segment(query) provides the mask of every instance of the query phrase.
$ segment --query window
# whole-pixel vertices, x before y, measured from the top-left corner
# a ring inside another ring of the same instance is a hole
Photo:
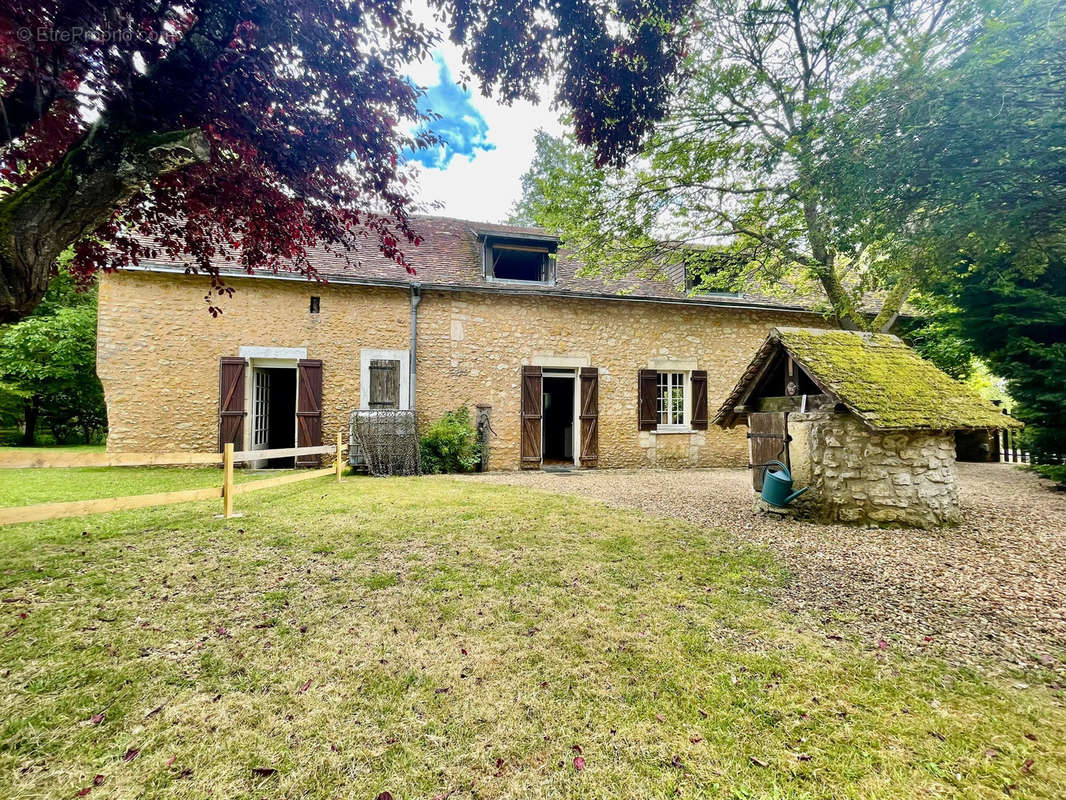
[[[482,253],[485,278],[490,281],[501,281],[552,284],[555,278],[555,256],[558,246],[558,238],[535,232],[487,232],[477,233],[482,243]]]
[[[312,314],[318,314],[320,311],[320,297],[316,296],[310,296],[310,305],[309,312]]]
[[[369,366],[369,394],[368,407],[372,409],[399,409],[400,360],[371,359]]]
[[[493,245],[488,248],[491,276],[499,280],[542,282],[549,282],[550,258],[547,250],[506,245]]]
[[[406,350],[363,348],[360,352],[359,408],[364,409],[378,409],[383,410],[394,409],[405,410],[410,408],[410,353]]]
[[[658,377],[658,425],[663,426],[683,426],[685,422],[685,393],[686,377],[684,372],[659,372]]]

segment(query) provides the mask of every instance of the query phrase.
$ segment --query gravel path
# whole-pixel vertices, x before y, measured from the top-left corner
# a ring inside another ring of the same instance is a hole
[[[960,527],[938,531],[876,530],[775,519],[753,513],[749,475],[743,470],[528,472],[472,476],[466,479],[586,496],[612,504],[678,518],[703,526],[725,529],[747,541],[769,546],[792,574],[790,583],[779,593],[778,602],[822,626],[827,635],[844,635],[875,644],[881,639],[908,651],[927,651],[958,664],[997,669],[1047,667],[1066,674],[1066,494],[1052,490],[1051,483],[1005,464],[958,464],[963,519]]]

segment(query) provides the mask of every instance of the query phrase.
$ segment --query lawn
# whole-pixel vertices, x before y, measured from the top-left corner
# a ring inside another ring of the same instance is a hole
[[[769,589],[785,579],[766,553],[719,533],[569,497],[437,478],[321,480],[241,497],[244,519],[215,520],[213,502],[0,528],[0,646],[4,671],[0,697],[0,797],[16,797],[148,797],[470,798],[737,798],[1062,797],[1066,792],[1066,707],[1054,691],[903,657],[890,646],[825,638],[768,603]],[[3,475],[6,497],[34,493],[8,487],[38,479],[22,471]]]

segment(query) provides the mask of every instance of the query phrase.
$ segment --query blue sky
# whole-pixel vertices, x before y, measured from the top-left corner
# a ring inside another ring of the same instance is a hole
[[[441,149],[409,155],[409,159],[417,168],[417,198],[425,212],[485,222],[502,222],[521,193],[521,176],[528,168],[534,152],[534,135],[538,127],[556,134],[562,132],[557,113],[548,108],[552,90],[546,86],[540,104],[521,102],[505,106],[481,94],[475,84],[464,90],[455,83],[454,76],[460,72],[461,62],[458,49],[446,41],[428,60],[410,66],[409,74],[416,84],[428,88],[422,106],[442,115],[432,126],[448,143]]]
[[[433,60],[437,68],[436,84],[428,87],[426,93],[420,98],[419,109],[424,112],[433,112],[441,116],[424,127],[445,141],[440,148],[418,151],[407,156],[428,168],[446,170],[455,156],[463,156],[473,160],[479,153],[495,149],[495,145],[488,140],[489,127],[485,118],[472,102],[472,92],[465,90],[456,83],[442,54],[438,52]]]

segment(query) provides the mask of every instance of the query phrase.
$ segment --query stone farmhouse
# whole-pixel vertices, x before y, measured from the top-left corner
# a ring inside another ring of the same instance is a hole
[[[413,408],[420,426],[459,406],[489,406],[491,418],[489,469],[539,468],[551,465],[609,468],[624,467],[745,466],[750,458],[745,431],[709,427],[708,410],[720,406],[771,329],[777,326],[825,327],[825,320],[808,308],[753,294],[692,294],[682,274],[655,279],[608,280],[579,276],[579,265],[559,251],[558,240],[541,230],[431,217],[417,220],[425,241],[408,253],[417,274],[409,275],[369,244],[353,269],[333,253],[315,252],[310,258],[326,283],[287,273],[246,276],[232,265],[219,265],[236,292],[217,319],[207,316],[202,301],[209,279],[186,273],[186,264],[161,260],[102,276],[99,292],[98,373],[105,388],[110,426],[108,451],[210,451],[232,441],[238,450],[307,446],[332,441],[353,409]]]

